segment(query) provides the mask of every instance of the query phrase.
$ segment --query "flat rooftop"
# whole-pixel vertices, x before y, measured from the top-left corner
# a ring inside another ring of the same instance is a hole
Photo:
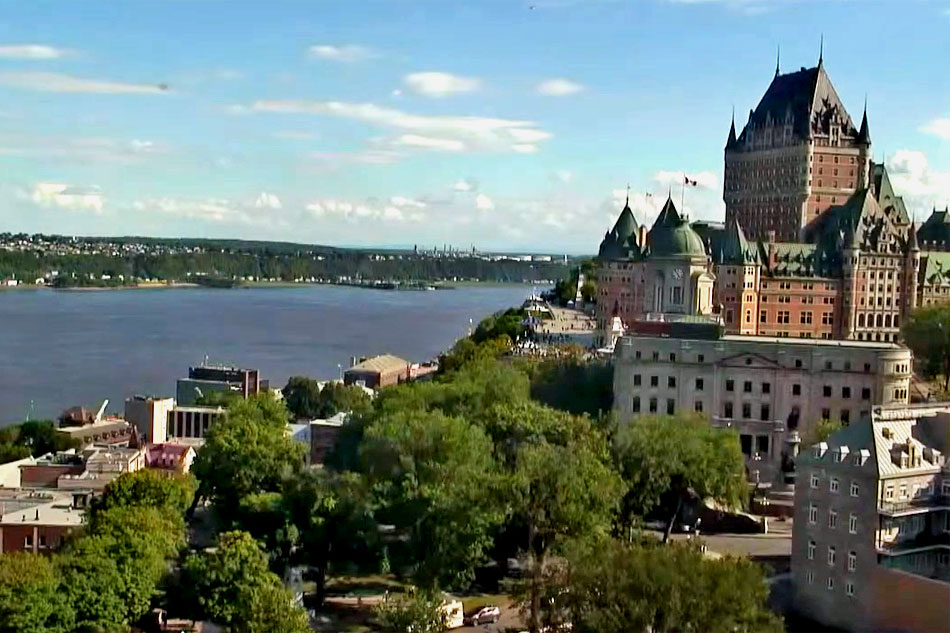
[[[621,345],[630,340],[639,338],[685,340],[709,343],[724,342],[750,344],[775,344],[815,348],[850,348],[863,349],[894,350],[907,349],[902,345],[891,342],[823,339],[741,335],[726,335],[713,339],[695,338],[672,336],[638,335],[627,335],[620,340]]]

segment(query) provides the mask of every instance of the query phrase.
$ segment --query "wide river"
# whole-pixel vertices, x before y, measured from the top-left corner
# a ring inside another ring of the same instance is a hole
[[[390,291],[328,286],[222,289],[187,288],[104,291],[0,291],[0,426],[27,418],[53,418],[68,406],[81,405],[94,409],[109,398],[109,412],[122,413],[124,399],[135,394],[174,395],[176,378],[186,376],[188,367],[204,360],[258,369],[273,387],[282,387],[290,375],[304,375],[323,379],[339,376],[338,364],[347,367],[351,357],[390,353],[416,362],[431,359],[467,333],[470,324],[498,310],[520,304],[532,289],[526,286],[471,286],[439,291]]]

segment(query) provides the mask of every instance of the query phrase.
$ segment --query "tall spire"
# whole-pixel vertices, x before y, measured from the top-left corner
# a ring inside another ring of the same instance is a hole
[[[819,67],[823,65],[823,34],[822,32],[820,39],[820,46],[819,61],[818,63]]]
[[[856,140],[860,143],[867,145],[871,145],[871,141],[869,133],[869,128],[867,118],[867,96],[865,95],[864,111],[858,135]]]
[[[777,54],[776,61],[775,76],[777,77],[780,73],[780,43],[777,47]]]
[[[626,197],[625,208],[629,208],[629,199],[630,187],[629,183],[627,183],[626,192]]]
[[[728,138],[726,147],[727,149],[733,146],[737,141],[735,126],[735,110],[733,105],[732,120]]]

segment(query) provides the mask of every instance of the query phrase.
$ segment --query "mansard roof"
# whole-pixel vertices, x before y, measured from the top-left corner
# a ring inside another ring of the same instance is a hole
[[[910,221],[903,198],[897,195],[890,181],[885,164],[871,162],[870,169],[875,198],[886,214],[891,215],[897,224],[906,224]]]
[[[932,213],[928,218],[917,230],[917,240],[925,246],[930,245],[939,245],[945,247],[950,243],[950,206],[946,210],[938,211],[935,207]]]
[[[776,74],[757,107],[750,112],[749,119],[738,138],[737,145],[741,146],[749,137],[750,130],[760,127],[767,127],[788,122],[791,126],[794,137],[800,140],[829,134],[831,122],[837,121],[844,136],[857,137],[859,133],[855,127],[822,64],[816,67],[785,74]]]
[[[749,243],[737,219],[734,218],[725,230],[719,245],[718,263],[745,264],[752,264],[758,261],[757,250],[754,245]]]
[[[870,188],[863,188],[855,191],[844,204],[830,207],[808,231],[809,240],[818,244],[830,260],[840,256],[841,250],[845,248],[857,248],[866,252],[889,253],[901,253],[907,250],[906,230],[899,221],[899,214],[892,209],[888,213],[881,207]]]

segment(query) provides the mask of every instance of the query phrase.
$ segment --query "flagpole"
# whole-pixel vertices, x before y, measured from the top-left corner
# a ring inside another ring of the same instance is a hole
[[[681,184],[682,189],[681,198],[681,207],[680,212],[683,217],[685,217],[685,189],[687,177],[684,171],[683,180]]]

